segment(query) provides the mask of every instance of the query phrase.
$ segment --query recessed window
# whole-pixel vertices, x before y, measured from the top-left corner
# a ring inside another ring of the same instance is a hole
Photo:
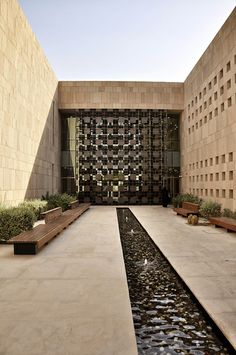
[[[207,123],[207,116],[204,116],[204,123]]]
[[[224,86],[221,86],[220,89],[220,95],[223,95],[224,91]]]
[[[218,116],[218,108],[215,108],[214,112],[214,116]]]
[[[210,189],[210,195],[212,198],[213,194],[213,189]]]
[[[213,158],[210,158],[210,166],[213,166]]]
[[[206,158],[205,163],[205,167],[209,166],[208,165],[208,162]]]
[[[205,110],[207,106],[207,102],[205,100],[204,104],[204,108]]]
[[[196,180],[198,183],[199,179],[199,175],[196,176]]]
[[[197,187],[196,192],[198,196],[199,193],[199,189]]]
[[[216,156],[215,159],[215,164],[219,164],[219,156]]]
[[[191,133],[191,129],[189,127],[188,132],[189,130],[189,135]]]
[[[226,194],[226,192],[224,188],[222,191],[222,198],[225,198]]]
[[[188,110],[190,110],[190,104],[188,104]]]
[[[208,89],[210,90],[212,87],[212,83],[210,81],[208,84]]]
[[[219,173],[217,173],[215,175],[216,177],[216,181],[219,181]]]
[[[212,118],[212,112],[210,112],[209,115],[209,120],[213,119]]]
[[[193,99],[191,102],[191,106],[193,107],[194,103]]]
[[[227,73],[229,70],[230,72],[231,66],[230,60],[226,65],[226,69]]]
[[[198,169],[198,162],[196,162],[196,169]]]
[[[202,111],[202,104],[199,108],[200,114]]]
[[[209,190],[205,189],[205,196],[208,196],[208,191]]]
[[[195,194],[195,188],[193,188],[193,194]]]
[[[221,162],[224,163],[225,163],[225,155],[224,153],[221,157]]]
[[[227,103],[228,101],[228,107],[231,107],[232,105],[232,98],[230,98],[232,97],[228,98]]]
[[[217,100],[218,95],[217,90],[214,94],[214,100]]]
[[[219,197],[219,189],[216,189],[216,197]]]
[[[192,113],[192,119],[194,119],[194,113]]]
[[[227,82],[227,89],[230,89],[231,87],[231,80],[230,78]]]
[[[199,99],[203,98],[202,97],[202,93],[200,91],[199,95]]]
[[[200,123],[200,128],[202,125],[202,118],[199,123]]]
[[[225,176],[226,176],[225,172],[222,172],[222,180],[224,181],[225,180]]]
[[[232,162],[233,160],[233,152],[230,152],[229,155],[229,162]]]
[[[190,123],[190,116],[188,116],[188,120]]]
[[[203,189],[201,189],[201,196],[203,196]]]
[[[192,165],[193,171],[195,168],[195,163],[193,163]]]
[[[221,106],[221,112],[225,111],[224,110],[224,103],[222,103]]]
[[[189,181],[191,184],[191,176],[189,176]]]
[[[215,76],[213,80],[215,86],[217,83],[217,76]]]
[[[210,176],[210,181],[213,181],[213,173],[211,173]]]
[[[195,98],[195,103],[197,103],[197,95]]]
[[[205,174],[205,181],[208,181],[208,176],[209,175]]]
[[[203,95],[206,95],[206,86],[203,90]]]
[[[233,189],[230,189],[229,192],[229,198],[233,199]]]
[[[219,79],[223,78],[223,69],[221,69],[219,73]]]
[[[200,161],[200,166],[202,169],[203,165],[203,161]]]
[[[236,55],[234,55],[234,64],[236,64]]]
[[[233,171],[229,171],[229,180],[233,180]]]
[[[194,130],[194,126],[192,126],[192,133]]]
[[[193,183],[195,181],[195,177],[193,175],[192,180]]]
[[[198,115],[198,109],[196,109],[195,114],[197,118]]]
[[[195,126],[196,126],[196,129],[198,129],[198,121]]]
[[[203,181],[203,175],[200,176],[201,181]]]
[[[208,101],[209,105],[213,104],[212,103],[212,97],[210,97]]]

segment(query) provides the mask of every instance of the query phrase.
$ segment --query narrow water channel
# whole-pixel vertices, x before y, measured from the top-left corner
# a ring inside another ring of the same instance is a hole
[[[232,354],[232,350],[218,338],[213,328],[211,323],[186,287],[165,258],[132,213],[128,208],[118,208],[117,212],[121,239],[126,270],[134,324],[139,355],[171,355],[178,354],[207,355],[221,355]]]

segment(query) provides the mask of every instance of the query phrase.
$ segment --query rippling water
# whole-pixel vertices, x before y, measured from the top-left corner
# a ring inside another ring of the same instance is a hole
[[[210,355],[224,355],[232,353],[221,342],[213,331],[211,325],[204,315],[200,308],[167,261],[141,226],[128,208],[118,208],[117,210],[121,239],[125,262],[134,323],[135,328],[138,351],[140,355],[175,354]]]

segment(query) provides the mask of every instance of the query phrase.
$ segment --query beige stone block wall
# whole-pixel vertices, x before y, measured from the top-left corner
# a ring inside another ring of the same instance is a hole
[[[222,203],[223,208],[230,208],[236,210],[236,8],[232,13],[202,56],[187,78],[184,84],[184,110],[181,121],[181,158],[182,192],[190,192],[201,197],[205,200],[214,200]]]
[[[17,1],[13,0],[1,0],[0,5],[0,203],[9,204],[16,204],[26,198],[40,197],[47,192],[57,191],[60,185],[59,162],[60,156],[59,140],[60,136],[59,131],[57,87],[57,80],[42,51]]]
[[[63,110],[86,109],[104,109],[102,108],[111,109],[167,109],[177,111],[183,110],[183,83],[153,82],[137,82],[85,81],[64,81],[59,83],[59,109]]]

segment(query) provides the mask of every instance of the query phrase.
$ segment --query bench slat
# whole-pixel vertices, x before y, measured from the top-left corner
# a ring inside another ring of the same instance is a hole
[[[215,226],[219,226],[223,228],[227,229],[227,231],[235,231],[236,233],[236,220],[231,218],[225,217],[210,217],[209,219],[210,223],[214,224]]]

